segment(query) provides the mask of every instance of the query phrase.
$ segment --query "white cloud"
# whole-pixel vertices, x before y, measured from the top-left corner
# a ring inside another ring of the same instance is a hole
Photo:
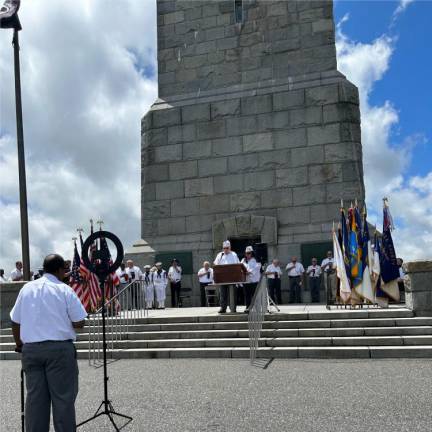
[[[421,133],[406,137],[401,141],[396,141],[394,132],[399,122],[399,114],[396,107],[389,101],[379,106],[374,105],[369,101],[375,83],[383,78],[391,63],[391,58],[396,48],[396,40],[384,35],[370,43],[366,44],[351,40],[344,34],[341,23],[338,27],[337,41],[338,69],[359,88],[361,106],[363,157],[365,177],[366,199],[371,222],[376,223],[379,228],[382,224],[382,197],[387,196],[390,200],[390,204],[397,228],[393,234],[397,254],[407,259],[431,258],[432,252],[432,190],[430,185],[432,181],[432,171],[423,177],[419,176],[410,177],[407,172],[415,146],[419,143],[424,143],[425,138]],[[399,7],[406,8],[408,2],[401,2]]]
[[[400,0],[398,5],[393,14],[393,22],[403,13],[410,4],[414,2],[414,0]]]
[[[105,227],[118,233],[126,247],[140,236],[140,119],[157,96],[156,76],[144,76],[143,70],[156,72],[156,31],[155,2],[122,1],[114,2],[77,0],[73,2],[50,2],[49,7],[41,0],[33,0],[22,5],[20,14],[23,30],[20,34],[22,88],[31,248],[31,268],[38,268],[45,253],[56,251],[70,257],[72,252],[71,238],[79,225],[88,229],[88,219],[102,216],[106,223]],[[18,185],[15,133],[15,111],[13,87],[13,54],[11,46],[11,31],[3,29],[0,33],[0,72],[2,84],[0,90],[0,166],[1,178],[0,201],[0,266],[9,272],[15,260],[21,256]]]

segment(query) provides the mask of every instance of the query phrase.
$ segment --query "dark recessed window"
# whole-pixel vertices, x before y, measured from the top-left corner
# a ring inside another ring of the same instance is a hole
[[[243,7],[243,0],[235,0],[234,3],[235,22],[238,23],[243,23],[244,16]]]

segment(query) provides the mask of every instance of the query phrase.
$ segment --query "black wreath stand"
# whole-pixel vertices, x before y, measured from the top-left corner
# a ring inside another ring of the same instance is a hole
[[[100,230],[90,235],[84,243],[82,255],[84,262],[89,270],[97,275],[99,279],[102,303],[102,329],[103,351],[104,396],[104,398],[93,416],[77,425],[77,428],[103,415],[107,415],[115,430],[119,431],[132,421],[132,417],[116,412],[111,402],[108,397],[108,386],[107,359],[106,328],[105,282],[107,276],[118,268],[124,257],[123,247],[117,236],[107,231]],[[102,238],[109,239],[113,242],[117,249],[117,255],[115,263],[110,265],[109,251],[105,249],[101,249],[100,246],[92,253],[92,260],[89,259],[89,250],[91,246],[96,240]],[[118,416],[128,420],[120,429],[114,420],[114,416]]]

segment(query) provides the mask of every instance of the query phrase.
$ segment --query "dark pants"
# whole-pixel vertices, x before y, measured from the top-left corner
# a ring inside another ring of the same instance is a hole
[[[258,284],[256,283],[248,283],[243,285],[244,290],[245,302],[246,309],[248,309],[250,307],[253,296],[255,292],[256,288]]]
[[[227,308],[228,302],[229,293],[230,285],[221,285],[220,288],[220,306],[221,310],[225,312]],[[236,305],[234,305],[234,310],[231,310],[231,312],[236,312]],[[236,299],[236,296],[233,297]]]
[[[207,305],[205,289],[206,286],[210,284],[210,282],[205,282],[207,283],[200,283],[200,299],[201,307],[206,307]]]
[[[320,277],[309,277],[309,285],[311,293],[311,302],[319,302],[320,300],[320,281],[321,281]]]
[[[181,281],[177,282],[171,282],[171,305],[173,308],[177,306],[181,306],[180,298],[181,286]]]
[[[26,432],[49,432],[50,408],[52,403],[54,428],[56,432],[71,432],[76,430],[75,408],[74,404],[78,391],[78,368],[75,348],[72,342],[48,342],[24,344],[22,354],[22,364],[26,379],[27,394],[25,412]]]
[[[139,294],[140,286],[139,282],[134,281],[131,287],[130,309],[138,309],[139,307]]]
[[[280,278],[274,279],[268,278],[268,281],[269,295],[272,300],[278,304],[282,304],[281,289],[281,282]]]
[[[289,285],[290,291],[289,302],[292,303],[301,303],[301,287],[300,283],[301,281],[301,277],[299,276],[292,276],[294,277],[289,277]]]

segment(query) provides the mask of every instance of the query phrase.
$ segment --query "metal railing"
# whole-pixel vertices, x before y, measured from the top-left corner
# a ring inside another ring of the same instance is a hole
[[[250,351],[250,361],[252,365],[255,365],[257,361],[257,356],[261,332],[265,318],[265,315],[268,310],[269,301],[268,300],[267,277],[262,276],[253,297],[251,305],[249,308],[248,322]]]
[[[125,286],[105,303],[106,307],[106,332],[107,358],[114,359],[113,354],[115,350],[121,349],[125,346],[125,342],[128,338],[128,333],[138,321],[139,319],[148,317],[148,309],[146,304],[145,289],[144,281],[139,280],[132,282]],[[103,362],[102,321],[102,306],[93,314],[89,314],[88,324],[87,324],[89,347],[89,365],[96,367],[102,366]]]

